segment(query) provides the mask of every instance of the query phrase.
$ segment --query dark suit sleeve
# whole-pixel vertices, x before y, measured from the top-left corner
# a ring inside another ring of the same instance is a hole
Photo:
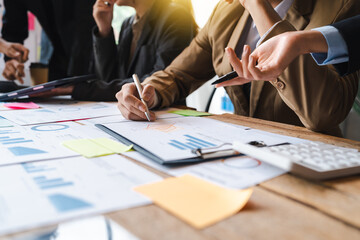
[[[164,69],[169,65],[176,56],[180,54],[183,49],[188,46],[194,36],[194,28],[192,18],[189,13],[182,9],[178,9],[163,16],[161,21],[159,21],[154,32],[160,32],[157,41],[154,45],[156,45],[155,60],[151,70],[146,74],[139,76],[141,81],[142,81],[156,71]],[[106,81],[100,80],[89,83],[82,83],[75,86],[72,96],[75,99],[82,100],[105,101],[116,101],[115,94],[120,91],[123,85],[134,81],[130,78],[126,78],[124,79],[114,79],[110,81]],[[113,46],[108,46],[109,48],[113,48]],[[100,54],[95,52],[95,55]],[[144,59],[145,63],[146,65],[146,59]]]
[[[23,44],[24,40],[28,37],[28,20],[27,9],[25,5],[22,0],[4,0],[5,13],[4,13],[3,17],[2,38],[6,40],[6,41],[15,42]],[[10,58],[5,57],[5,60],[8,60]]]
[[[351,73],[359,69],[360,69],[360,15],[340,21],[331,25],[333,26],[338,29],[338,30],[344,39],[347,45],[349,56],[349,62],[334,65],[336,69],[340,75],[346,75]]]
[[[108,37],[100,37],[98,32],[98,28],[99,27],[95,26],[92,33],[93,39],[93,47],[95,63],[95,67],[96,73],[99,78],[104,81],[108,81],[115,78],[115,68],[117,49],[115,42],[113,29]]]

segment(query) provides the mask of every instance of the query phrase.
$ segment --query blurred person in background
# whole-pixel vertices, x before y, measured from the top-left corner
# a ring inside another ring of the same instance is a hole
[[[3,18],[2,37],[7,41],[19,43],[23,44],[29,33],[28,26],[28,10],[35,15],[41,26],[50,40],[53,47],[53,53],[49,62],[49,81],[66,77],[87,74],[93,72],[92,59],[93,59],[92,48],[92,39],[91,32],[95,22],[92,16],[92,6],[96,0],[45,0],[4,0],[5,12]],[[9,67],[4,70],[11,73],[6,74],[9,76],[15,74],[13,68]],[[12,57],[5,57],[5,62],[9,61]]]
[[[3,76],[7,79],[10,80],[14,80],[16,79],[23,83],[23,79],[21,79],[25,76],[24,69],[24,64],[22,64],[28,60],[29,50],[21,44],[8,42],[1,38],[0,39],[0,52],[12,59],[8,61],[7,61],[5,65],[5,68],[3,72]]]

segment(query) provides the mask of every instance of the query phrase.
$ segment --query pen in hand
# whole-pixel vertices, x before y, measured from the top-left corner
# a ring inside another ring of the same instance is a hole
[[[145,112],[144,112],[146,117],[148,121],[152,121],[150,119],[150,113],[148,107],[146,103],[143,99],[142,94],[142,87],[138,77],[137,74],[133,74],[132,76],[138,92],[139,94],[140,99],[145,106]]]

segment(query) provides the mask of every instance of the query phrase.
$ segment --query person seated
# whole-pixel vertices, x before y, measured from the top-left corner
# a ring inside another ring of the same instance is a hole
[[[228,0],[219,2],[205,26],[187,48],[163,71],[156,72],[144,81],[143,98],[151,109],[170,106],[174,102],[187,96],[208,80],[216,75],[221,76],[233,70],[224,50],[227,46],[235,49],[236,56],[247,55],[251,51],[249,47],[242,47],[246,44],[254,49],[258,41],[263,42],[274,36],[288,31],[310,29],[329,24],[356,15],[360,13],[360,2],[356,0],[351,0],[344,3],[334,0],[248,0]],[[351,107],[357,91],[357,73],[340,77],[332,67],[319,67],[310,56],[303,56],[291,63],[287,69],[274,81],[253,81],[246,85],[225,87],[227,92],[234,105],[236,114],[301,126],[312,130],[334,135],[342,136],[338,124],[344,120]],[[119,109],[125,118],[136,120],[145,120],[145,105],[138,99],[135,84],[126,84],[117,95]],[[324,11],[324,6],[332,6],[328,11]],[[155,120],[155,114],[151,111],[151,119]]]
[[[243,56],[242,61],[238,59],[234,51],[230,48],[226,50],[232,65],[240,77],[217,85],[217,87],[236,85],[240,85],[253,80],[261,80],[270,81],[276,79],[289,65],[293,60],[303,54],[311,53],[314,59],[318,65],[326,65],[333,64],[340,75],[344,76],[360,69],[360,37],[360,15],[322,27],[311,30],[299,31],[292,31],[275,36],[256,48],[253,53],[247,56]],[[248,62],[248,66],[243,66],[243,60]]]
[[[181,5],[170,0],[139,0],[135,1],[127,0],[108,0],[110,1],[97,0],[95,4],[93,13],[97,26],[93,32],[95,60],[96,71],[98,75],[99,79],[91,82],[82,83],[66,88],[53,90],[53,94],[71,94],[74,99],[81,100],[106,101],[116,101],[115,95],[122,87],[126,83],[133,82],[131,76],[135,73],[138,75],[141,81],[155,72],[163,69],[171,63],[176,56],[180,54],[183,49],[187,47],[197,32],[197,26],[190,10]],[[129,6],[134,7],[136,14],[125,20],[122,25],[119,37],[119,42],[116,46],[113,30],[111,26],[114,4],[121,6]]]

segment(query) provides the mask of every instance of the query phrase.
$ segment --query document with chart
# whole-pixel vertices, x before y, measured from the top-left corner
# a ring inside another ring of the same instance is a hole
[[[284,143],[291,141],[297,141],[297,139],[269,133],[237,125],[230,124],[207,118],[191,117],[185,117],[183,118],[177,118],[159,119],[154,122],[125,122],[102,124],[97,126],[111,135],[128,145],[130,143],[145,150],[143,152],[138,148],[134,148],[139,152],[144,154],[148,153],[148,157],[163,164],[167,164],[183,162],[194,162],[201,161],[192,150],[198,148],[212,148],[216,151],[232,148],[231,144],[236,140],[244,142],[259,141],[267,145],[272,145]],[[221,147],[225,143],[229,144]]]
[[[68,149],[61,144],[63,141],[76,139],[89,138],[96,138],[109,137],[106,133],[93,126],[85,126],[75,122],[66,122],[62,123],[51,123],[28,126],[22,126],[4,127],[0,129],[0,166],[5,165],[20,163],[31,161],[37,161],[77,156],[80,155]]]
[[[36,162],[19,164],[0,168],[0,235],[7,234],[36,227],[55,224],[59,222],[79,217],[149,204],[151,200],[132,190],[136,186],[162,180],[160,177],[118,155],[113,155],[100,158],[88,159],[80,157],[49,161]]]
[[[49,123],[53,122],[86,119],[107,116],[119,115],[119,121],[124,119],[117,108],[116,104],[105,103],[101,102],[96,103],[86,102],[84,103],[80,102],[75,104],[38,104],[44,108],[35,109],[12,111],[1,111],[0,116],[17,124],[22,125],[28,125],[44,123]]]

